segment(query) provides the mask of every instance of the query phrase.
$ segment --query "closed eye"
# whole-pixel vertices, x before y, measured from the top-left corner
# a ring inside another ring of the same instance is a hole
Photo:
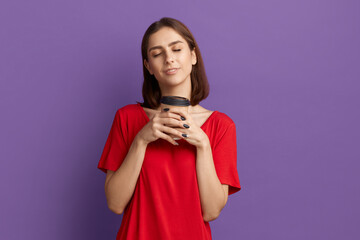
[[[153,57],[156,57],[162,54],[163,53],[160,53],[153,55]],[[172,51],[177,51],[177,52],[182,50],[180,49],[175,49]]]

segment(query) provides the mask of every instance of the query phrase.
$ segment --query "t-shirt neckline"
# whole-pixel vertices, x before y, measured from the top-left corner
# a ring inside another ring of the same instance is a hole
[[[141,105],[142,104],[138,102],[137,105],[138,105],[140,109],[139,110],[143,113],[141,114],[145,117],[146,123],[150,121],[150,120],[145,111]],[[210,115],[201,126],[200,128],[203,128],[211,119],[215,114],[218,111],[214,110],[216,111],[213,111]]]

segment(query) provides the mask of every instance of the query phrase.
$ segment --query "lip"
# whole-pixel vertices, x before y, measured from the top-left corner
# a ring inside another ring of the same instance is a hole
[[[164,74],[171,75],[176,74],[178,70],[178,68],[170,68],[164,71],[166,73]],[[172,72],[166,72],[170,70],[176,70]]]

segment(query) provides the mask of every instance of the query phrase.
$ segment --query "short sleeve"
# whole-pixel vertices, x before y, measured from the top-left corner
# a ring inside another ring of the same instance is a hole
[[[126,125],[125,118],[121,118],[121,112],[122,111],[118,110],[115,115],[110,132],[107,139],[101,156],[98,165],[99,169],[106,173],[107,170],[116,171],[120,166],[127,154],[128,150],[125,135],[126,137],[126,131],[125,133],[126,128],[125,123]]]
[[[216,144],[215,144],[213,152],[213,157],[214,163],[218,177],[221,183],[229,185],[229,195],[233,194],[241,189],[240,183],[237,170],[237,155],[236,132],[236,128],[235,123],[232,122],[226,129],[222,136],[221,136]]]

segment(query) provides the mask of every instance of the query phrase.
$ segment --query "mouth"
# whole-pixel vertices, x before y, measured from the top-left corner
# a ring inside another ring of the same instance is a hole
[[[178,70],[178,68],[170,68],[172,69],[167,69],[165,72],[165,74],[170,75],[176,74],[176,73]]]

